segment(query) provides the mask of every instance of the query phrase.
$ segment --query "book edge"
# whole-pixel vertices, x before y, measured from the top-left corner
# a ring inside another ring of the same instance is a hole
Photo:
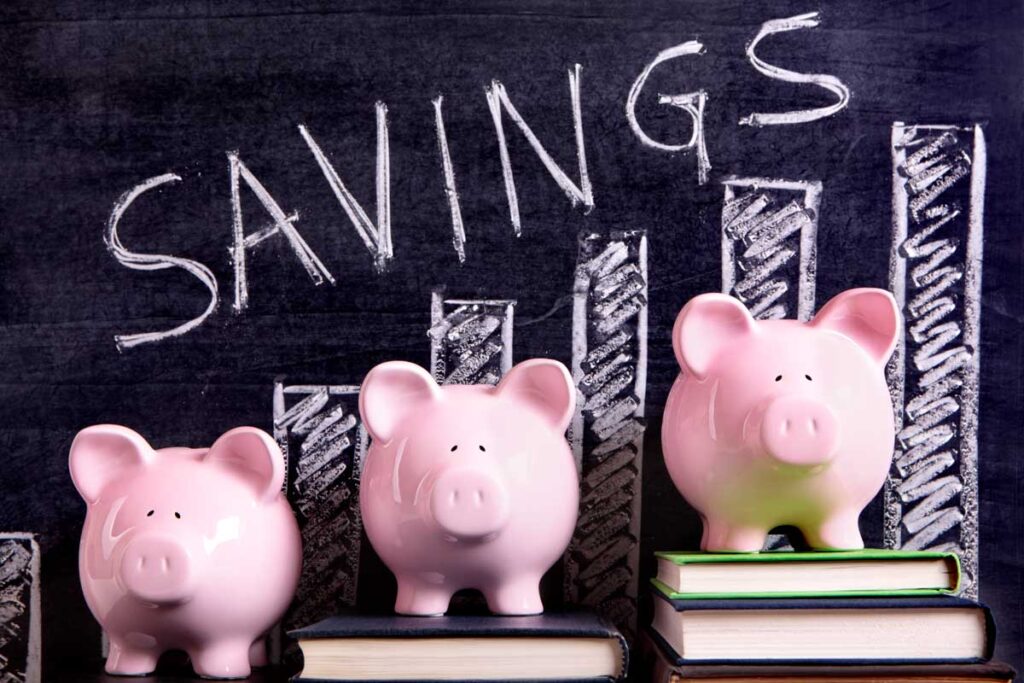
[[[585,683],[589,681],[606,681],[613,683],[620,681],[624,681],[629,672],[630,658],[630,649],[625,637],[620,632],[616,631],[612,634],[600,636],[590,635],[561,636],[584,638],[592,640],[606,640],[614,642],[619,648],[619,668],[616,675],[570,679],[575,683]],[[319,683],[323,681],[333,683],[351,680],[363,683],[367,681],[386,680],[390,679],[340,679],[304,678],[302,675],[305,669],[305,662],[303,668],[289,679],[292,683]],[[472,683],[472,679],[427,679],[402,679],[402,683],[451,683],[456,680],[462,683]],[[530,683],[535,680],[539,683],[553,683],[562,679],[507,679],[513,680],[517,683]],[[481,679],[481,683],[499,683],[505,679]],[[302,649],[302,638],[297,643],[301,653]],[[387,636],[373,638],[387,641]],[[436,636],[432,639],[445,639],[445,636]],[[316,638],[312,640],[325,640],[322,638]]]
[[[650,579],[652,586],[663,595],[671,600],[685,600],[776,599],[820,599],[843,598],[896,598],[905,597],[909,598],[933,596],[955,596],[955,591],[951,589],[914,589],[817,592],[778,592],[746,593],[742,592],[722,593],[682,593],[675,591],[662,581],[655,577]]]

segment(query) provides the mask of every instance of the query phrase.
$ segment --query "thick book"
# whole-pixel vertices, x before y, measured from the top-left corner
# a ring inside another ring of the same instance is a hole
[[[820,663],[947,662],[971,662],[987,660],[991,655],[995,629],[989,610],[980,604],[950,596],[922,598],[864,598],[708,600],[674,600],[655,590],[653,630],[677,655],[677,664],[708,662],[789,662],[810,661]]]
[[[455,616],[433,617],[390,616],[336,616],[290,633],[298,642],[305,662],[297,681],[356,681],[379,680],[424,681],[462,680],[547,681],[612,681],[620,679],[628,669],[628,649],[625,639],[614,627],[590,612],[568,612],[526,616]]]
[[[657,552],[658,572],[653,584],[660,591],[674,599],[695,599],[761,597],[821,597],[895,595],[909,596],[950,594],[957,590],[960,582],[960,562],[955,554],[942,552],[867,549],[854,551],[814,552],[709,553],[699,552]]]
[[[641,636],[639,645],[642,661],[652,683],[686,683],[692,681],[706,683],[1010,683],[1016,674],[1013,668],[1001,662],[942,664],[909,664],[901,663],[846,665],[792,664],[731,664],[675,665],[676,653],[667,651],[647,632]]]

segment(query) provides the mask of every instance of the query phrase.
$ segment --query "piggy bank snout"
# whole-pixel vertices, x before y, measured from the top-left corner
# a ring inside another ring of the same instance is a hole
[[[508,496],[504,485],[490,473],[474,468],[459,468],[445,471],[435,481],[430,498],[430,509],[433,519],[445,534],[464,541],[481,540],[500,531],[508,521],[510,512]]]
[[[760,433],[762,442],[769,456],[787,465],[802,466],[815,466],[829,463],[835,454],[839,441],[839,425],[834,412],[824,403],[805,396],[783,396],[773,400],[768,406],[763,416]]]
[[[190,598],[193,589],[195,569],[193,559],[184,544],[176,538],[159,536],[137,537],[129,542],[122,557],[120,575],[123,585],[129,594],[143,601],[156,604],[173,604],[185,602]]]

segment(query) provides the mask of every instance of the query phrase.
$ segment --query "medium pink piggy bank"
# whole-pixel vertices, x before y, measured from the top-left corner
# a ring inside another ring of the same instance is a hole
[[[810,546],[821,549],[862,549],[857,516],[882,486],[890,467],[894,444],[894,416],[883,369],[900,333],[900,317],[893,296],[881,289],[853,289],[840,294],[826,304],[812,321],[755,321],[739,301],[723,294],[705,294],[692,299],[679,314],[673,332],[673,346],[682,370],[671,391],[666,405],[662,433],[665,462],[676,487],[704,519],[701,548],[710,551],[756,551],[762,548],[769,530],[778,525],[798,526]]]
[[[395,611],[405,615],[438,615],[446,612],[453,593],[465,587],[482,591],[492,612],[503,614],[534,614],[544,611],[538,587],[543,573],[561,557],[571,538],[577,520],[579,487],[575,462],[564,435],[574,410],[575,390],[565,366],[553,360],[535,359],[514,366],[497,386],[475,385],[438,386],[424,369],[406,362],[388,362],[375,367],[366,377],[360,393],[360,413],[373,441],[365,460],[360,499],[365,530],[374,549],[396,576],[398,589]]]
[[[213,678],[248,677],[251,665],[266,664],[264,635],[282,616],[294,594],[301,568],[301,540],[296,520],[281,491],[284,474],[283,456],[272,438],[256,428],[242,427],[226,432],[208,449],[170,448],[155,450],[137,433],[121,426],[103,425],[86,428],[76,436],[70,451],[70,470],[77,489],[88,505],[80,549],[80,577],[87,604],[109,638],[108,674],[141,675],[154,671],[159,656],[168,649],[186,650],[198,675]]]

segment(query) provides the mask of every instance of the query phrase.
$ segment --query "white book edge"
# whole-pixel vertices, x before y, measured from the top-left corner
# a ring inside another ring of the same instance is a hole
[[[670,602],[656,598],[653,628],[684,660],[745,661],[765,660],[812,661],[964,661],[982,659],[985,653],[987,634],[984,610],[979,607],[867,608],[725,609],[676,611]]]

